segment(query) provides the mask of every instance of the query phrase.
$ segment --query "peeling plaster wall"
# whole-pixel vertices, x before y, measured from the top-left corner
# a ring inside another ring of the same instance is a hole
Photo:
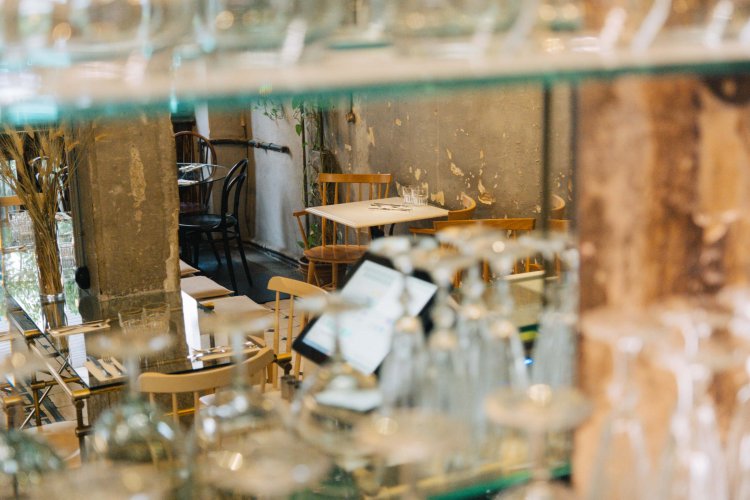
[[[355,96],[351,103],[344,101],[327,113],[325,144],[334,154],[338,170],[345,172],[379,172],[392,173],[397,184],[428,184],[432,202],[452,209],[459,208],[462,191],[479,202],[475,218],[537,217],[541,210],[541,176],[542,92],[539,87],[509,87],[489,90],[473,90],[429,97],[410,96],[402,99],[370,99],[364,96]],[[572,186],[570,182],[569,111],[569,90],[561,87],[553,96],[554,159],[551,191],[572,201]],[[354,113],[355,123],[347,122],[347,113],[350,109]]]
[[[410,95],[399,99],[358,95],[332,103],[325,111],[324,147],[332,152],[334,171],[359,173],[372,172],[393,173],[396,185],[422,183],[429,185],[432,203],[452,209],[459,208],[462,191],[478,201],[475,218],[538,217],[541,210],[542,91],[540,87],[517,86],[456,92],[427,96]],[[303,208],[302,141],[295,131],[296,120],[292,117],[272,121],[261,110],[252,110],[252,139],[289,146],[292,152],[291,156],[255,150],[255,177],[248,187],[255,196],[254,213],[248,212],[247,224],[256,243],[296,258],[301,253],[297,242],[300,238],[292,212]],[[572,203],[569,88],[557,87],[553,94],[553,140],[552,191]],[[314,142],[315,130],[308,130],[307,142]],[[355,123],[347,122],[347,113],[353,109]],[[405,231],[408,225],[401,225],[396,231]],[[287,103],[287,116],[292,114]]]

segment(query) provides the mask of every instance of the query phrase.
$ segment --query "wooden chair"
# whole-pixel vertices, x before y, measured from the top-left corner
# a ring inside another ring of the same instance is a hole
[[[278,365],[289,362],[293,363],[293,374],[296,379],[300,379],[301,367],[301,355],[292,353],[292,343],[297,334],[306,326],[309,320],[309,314],[305,313],[299,315],[300,322],[296,330],[294,324],[295,318],[294,300],[298,297],[303,298],[327,292],[321,288],[305,282],[279,276],[274,276],[269,281],[267,286],[268,290],[276,292],[275,301],[275,314],[273,346],[277,362],[270,367],[269,376],[274,388],[278,388],[279,382]],[[281,294],[287,294],[289,298],[289,303],[286,332],[285,353],[280,353],[281,331]]]
[[[171,396],[171,411],[166,414],[171,415],[174,422],[178,425],[181,417],[194,414],[196,410],[200,405],[199,399],[201,395],[215,392],[216,389],[230,385],[235,374],[235,369],[234,365],[183,374],[164,374],[152,372],[146,372],[141,374],[138,379],[140,391],[149,395],[149,400],[154,404],[157,394],[166,394]],[[261,384],[261,389],[264,389],[266,368],[273,362],[274,356],[272,349],[267,347],[261,349],[252,357],[243,362],[247,375],[254,384]],[[193,396],[193,407],[179,409],[178,395],[191,392]]]
[[[548,224],[549,230],[555,232],[568,233],[570,226],[570,220],[564,219],[549,219]]]
[[[449,211],[447,218],[447,221],[469,220],[472,218],[477,206],[476,201],[472,198],[464,193],[462,193],[461,200],[462,204],[462,208],[457,210]],[[430,236],[436,234],[435,223],[439,221],[433,221],[433,228],[422,228],[410,227],[409,230],[412,235],[421,235]]]
[[[550,211],[549,218],[552,219],[563,219],[566,207],[566,201],[561,197],[557,195],[553,194],[551,197]]]
[[[313,283],[314,278],[320,286],[320,281],[315,273],[315,267],[319,264],[327,264],[332,266],[332,285],[335,290],[338,284],[338,265],[351,264],[359,260],[367,249],[370,239],[369,233],[346,227],[321,217],[321,244],[310,248],[302,220],[306,212],[298,211],[293,213],[297,220],[305,249],[304,254],[309,261],[307,283]],[[344,174],[322,173],[317,177],[323,205],[387,198],[392,178],[392,174]]]
[[[506,231],[509,238],[514,239],[518,237],[519,233],[531,231],[535,230],[536,219],[532,218],[507,218],[505,219],[480,219],[452,221],[438,221],[434,222],[435,230],[439,231],[448,227],[464,226],[466,227],[478,225],[493,229]],[[488,283],[491,279],[491,271],[487,263],[482,263],[483,279]],[[523,260],[523,272],[528,272],[532,270],[532,262],[531,255]],[[519,273],[519,267],[517,263],[514,269],[514,273]]]
[[[209,139],[199,133],[190,131],[182,131],[174,134],[177,157],[177,163],[193,163],[218,164],[218,160],[215,148],[211,143]]]

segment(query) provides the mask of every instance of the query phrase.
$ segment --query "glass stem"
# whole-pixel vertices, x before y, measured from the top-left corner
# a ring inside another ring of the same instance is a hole
[[[232,347],[232,356],[235,367],[234,384],[236,388],[243,388],[246,382],[243,364],[244,358],[244,337],[243,332],[239,331],[230,332],[230,343]]]
[[[333,351],[331,356],[332,360],[337,361],[343,361],[343,354],[341,334],[340,315],[337,313],[333,314],[334,338],[334,346]]]
[[[531,461],[531,479],[535,482],[545,482],[549,480],[551,475],[546,463],[546,453],[545,439],[546,433],[538,430],[534,430],[528,432],[529,454]]]
[[[124,358],[128,380],[128,396],[131,400],[139,398],[138,378],[140,370],[139,369],[139,359],[135,356],[130,354]]]

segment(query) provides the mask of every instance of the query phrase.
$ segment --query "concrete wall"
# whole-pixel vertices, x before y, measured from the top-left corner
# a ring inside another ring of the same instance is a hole
[[[490,90],[475,90],[424,98],[417,96],[395,99],[369,99],[360,95],[355,98],[353,108],[355,123],[346,122],[346,110],[337,109],[327,115],[326,145],[333,151],[341,172],[391,172],[397,184],[428,184],[432,202],[453,209],[459,205],[462,191],[479,201],[476,218],[534,216],[540,212],[541,134],[541,91],[534,87],[515,87]]]

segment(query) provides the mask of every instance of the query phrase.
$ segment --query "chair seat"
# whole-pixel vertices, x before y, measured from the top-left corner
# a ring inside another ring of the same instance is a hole
[[[191,229],[205,231],[209,231],[217,229],[221,229],[222,223],[222,217],[218,214],[197,214],[195,215],[189,215],[180,217],[179,226],[184,229]],[[226,217],[226,225],[228,228],[237,224],[237,220],[234,216],[228,215]]]
[[[304,255],[311,261],[334,263],[340,263],[344,264],[357,262],[363,256],[367,249],[366,245],[328,245],[326,246],[320,246],[311,248],[304,251]]]

